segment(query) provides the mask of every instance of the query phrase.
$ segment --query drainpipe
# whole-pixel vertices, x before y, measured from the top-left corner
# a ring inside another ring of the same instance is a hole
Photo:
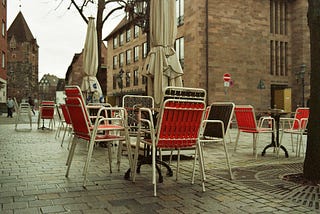
[[[206,73],[206,92],[207,90],[206,97],[207,95],[206,100],[208,106],[209,99],[208,101],[209,87],[209,61],[208,63],[209,58],[209,54],[208,39],[209,36],[208,35],[209,32],[208,27],[208,19],[209,21],[208,14],[208,1],[210,0],[206,0],[206,7],[205,5],[206,10],[205,31],[205,42],[206,48],[205,46],[206,57],[205,61],[206,60],[205,64],[206,68],[205,67]]]

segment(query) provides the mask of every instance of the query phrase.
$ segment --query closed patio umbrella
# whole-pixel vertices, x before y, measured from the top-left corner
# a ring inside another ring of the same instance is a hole
[[[101,95],[102,97],[102,92],[101,87],[96,77],[98,65],[98,50],[97,35],[93,17],[89,17],[88,27],[87,30],[85,43],[83,51],[83,69],[84,75],[81,86],[81,90],[87,95],[87,100],[90,93],[91,95],[96,94],[98,101]]]
[[[156,104],[159,105],[162,100],[165,87],[170,86],[182,86],[182,78],[183,72],[178,58],[174,49],[174,43],[176,38],[177,32],[176,9],[176,0],[151,0],[150,9],[150,51],[146,60],[144,72],[149,78],[147,79],[153,79],[152,83],[148,82],[148,90],[153,89],[153,94]]]

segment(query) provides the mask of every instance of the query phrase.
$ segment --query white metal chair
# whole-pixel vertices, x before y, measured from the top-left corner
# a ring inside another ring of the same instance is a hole
[[[19,108],[18,106],[17,116],[15,122],[15,130],[18,130],[18,124],[22,124],[21,123],[26,116],[29,121],[30,127],[30,131],[32,128],[32,120],[31,109],[29,103],[20,103]]]
[[[222,142],[224,148],[226,159],[226,163],[229,170],[230,179],[233,179],[233,175],[232,173],[230,161],[225,137],[227,133],[230,126],[231,121],[234,112],[235,104],[230,102],[215,102],[210,105],[205,118],[202,122],[199,141],[203,151],[204,144],[218,142]],[[194,182],[195,166],[196,160],[198,154],[203,156],[203,152],[201,155],[197,149],[196,152],[193,169],[192,183]]]
[[[294,118],[280,118],[281,129],[280,146],[282,143],[284,133],[287,133],[291,135],[291,139],[292,149],[294,152],[293,139],[293,135],[297,135],[296,150],[296,157],[299,157],[300,155],[302,143],[302,137],[303,135],[306,131],[308,122],[309,112],[309,108],[305,107],[301,107],[297,108],[295,113]]]
[[[236,150],[241,132],[254,134],[253,135],[253,154],[257,159],[257,146],[259,134],[264,133],[270,133],[270,134],[274,133],[275,129],[274,130],[275,124],[275,119],[270,116],[265,117],[261,117],[257,123],[255,114],[254,109],[251,105],[236,105],[234,110],[238,128],[238,133],[236,139],[234,150],[236,153]]]

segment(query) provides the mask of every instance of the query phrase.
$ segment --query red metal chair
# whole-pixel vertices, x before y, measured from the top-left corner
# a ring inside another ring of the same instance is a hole
[[[280,146],[282,143],[283,135],[284,133],[288,133],[291,135],[291,139],[292,149],[294,152],[293,139],[293,135],[297,135],[296,150],[296,156],[299,157],[300,155],[301,148],[302,144],[302,137],[305,132],[306,132],[309,114],[309,108],[305,107],[301,107],[297,108],[295,113],[294,118],[280,118],[280,123],[282,128],[280,142]]]
[[[238,128],[238,133],[236,139],[234,150],[236,153],[237,144],[238,146],[239,137],[241,132],[254,134],[253,135],[253,154],[257,159],[257,146],[259,134],[264,133],[270,133],[270,134],[274,133],[275,122],[273,118],[271,116],[261,117],[257,123],[255,114],[254,109],[251,105],[236,105],[234,110]]]
[[[194,148],[197,146],[200,153],[202,152],[200,144],[198,140],[199,138],[199,131],[206,107],[204,101],[196,100],[172,99],[167,99],[162,105],[160,110],[156,128],[154,127],[153,123],[152,110],[147,108],[139,108],[139,119],[137,140],[135,149],[133,170],[133,181],[135,181],[137,163],[138,161],[138,154],[139,144],[142,143],[146,144],[152,147],[152,182],[154,186],[154,196],[156,196],[156,149],[160,150],[163,149],[177,149]],[[204,168],[201,154],[199,158],[203,192],[205,191],[204,180]],[[142,113],[149,115],[147,119],[141,118]],[[178,152],[177,173],[179,170],[179,154]]]
[[[54,117],[54,113],[55,105],[54,101],[42,101],[40,107],[39,115],[38,119],[38,129],[46,129],[46,128],[50,129],[50,126],[52,130],[53,129]],[[44,121],[45,119],[49,120],[49,127],[45,127],[44,125]],[[42,127],[39,127],[40,125],[40,121],[41,119],[43,123]]]
[[[69,135],[72,131],[72,125],[71,121],[67,108],[65,104],[61,104],[60,106],[61,106],[62,113],[64,122],[65,124],[64,131],[61,143],[61,146],[63,146],[64,139],[67,132],[69,132]]]
[[[66,104],[72,124],[74,137],[72,142],[67,161],[68,169],[67,167],[66,177],[68,177],[70,168],[74,154],[75,149],[79,138],[89,142],[89,147],[86,161],[83,174],[84,174],[84,178],[83,185],[85,188],[87,180],[87,174],[95,142],[102,142],[125,141],[127,145],[129,162],[130,168],[132,164],[131,157],[131,152],[130,141],[128,133],[128,129],[126,124],[127,116],[126,112],[124,108],[106,107],[101,107],[98,112],[97,117],[94,125],[92,125],[84,105],[80,98],[76,97],[66,97]],[[122,144],[119,144],[117,162],[118,166],[118,170],[120,170],[120,162],[121,154],[119,154],[122,150]],[[116,112],[118,117],[102,117],[102,112],[106,113],[107,111],[111,111],[113,116]],[[110,172],[112,172],[111,165],[112,161],[111,156],[111,146],[108,146]],[[124,135],[117,135],[123,131]],[[114,132],[116,132],[116,134],[110,134]]]

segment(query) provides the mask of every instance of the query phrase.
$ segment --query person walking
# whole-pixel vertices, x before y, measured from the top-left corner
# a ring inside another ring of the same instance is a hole
[[[31,110],[33,114],[34,115],[35,115],[34,106],[34,102],[30,96],[28,98],[28,102],[30,106]]]
[[[6,104],[7,106],[7,110],[8,114],[7,117],[11,117],[12,119],[13,115],[12,117],[13,114],[14,102],[10,96],[9,96]]]

